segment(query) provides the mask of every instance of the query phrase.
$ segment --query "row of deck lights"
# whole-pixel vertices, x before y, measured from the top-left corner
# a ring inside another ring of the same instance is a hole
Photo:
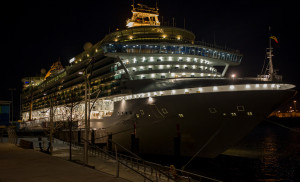
[[[201,76],[201,77],[205,75],[208,76],[217,76],[217,71],[215,68],[211,67],[204,66],[190,65],[173,65],[175,66],[174,69],[180,69],[180,67],[182,67],[181,69],[196,69],[198,68],[202,70],[206,70],[208,69],[213,73],[209,74],[206,74],[202,73],[198,75]],[[158,70],[167,69],[171,69],[171,65],[149,65],[147,66],[139,66],[138,70],[136,67],[134,67],[130,68],[130,71],[141,71],[151,70],[155,67],[157,67]],[[130,65],[132,63],[134,64],[137,63],[137,58],[133,58],[132,62],[131,60],[130,62],[127,58],[124,62],[124,64]],[[165,58],[166,59],[169,61],[173,61],[174,58],[169,56],[168,58],[159,57],[159,62],[163,62]],[[211,63],[210,62],[199,58],[199,63],[201,63],[209,65]],[[151,78],[155,78],[156,76],[156,74],[152,74],[147,77]],[[186,61],[187,62],[191,62],[191,58],[187,56]],[[154,62],[154,57],[150,57],[149,60],[150,62]],[[142,62],[143,64],[146,60],[146,58],[144,57],[142,57]],[[171,77],[175,77],[175,73],[171,73],[169,72]],[[168,73],[162,73],[159,75],[164,76],[168,75]],[[179,56],[178,61],[183,61],[183,58]],[[196,63],[198,62],[198,58],[194,58],[194,62]],[[184,72],[179,75],[181,76],[186,76],[186,72],[185,74]],[[144,75],[138,75],[142,78],[144,78],[146,76]],[[195,76],[195,73],[191,73],[191,76]],[[177,76],[179,76],[178,73]]]
[[[154,70],[153,68],[158,68],[155,70],[171,69],[196,69],[198,68],[202,70],[208,70],[215,73],[218,71],[216,69],[212,67],[200,66],[193,65],[190,67],[186,65],[176,65],[173,67],[170,66],[172,65],[151,65],[147,66],[140,66],[136,68],[136,67],[127,68],[131,70],[129,71],[139,71]]]
[[[207,89],[207,87],[203,87],[198,88],[190,88],[180,89],[165,91],[159,91],[144,93],[129,95],[120,97],[116,97],[111,100],[116,101],[129,100],[143,98],[148,98],[148,102],[152,102],[154,101],[153,97],[168,95],[176,95],[201,93],[205,91],[204,89]],[[268,88],[275,89],[280,89],[280,84],[251,84],[247,84],[243,86],[245,90],[254,89],[261,89],[259,88],[268,89]],[[236,90],[239,85],[230,85],[228,90],[226,91],[232,91]],[[219,91],[219,87],[223,87],[221,86],[213,86],[212,90],[214,91],[212,92],[217,92]],[[22,113],[24,114],[22,115],[26,117],[26,113]],[[29,117],[28,115],[27,119]],[[191,91],[194,90],[193,92]]]
[[[202,73],[198,74],[192,73],[186,74],[188,73],[151,73],[153,74],[148,74],[136,75],[140,77],[140,79],[149,78],[159,78],[163,77],[165,78],[169,78],[186,77],[196,77],[197,75],[197,74],[201,77],[207,76],[208,77],[221,77],[221,75],[215,74],[206,74]],[[160,77],[158,76],[162,76]]]
[[[173,61],[175,59],[171,56],[167,57],[168,58],[164,57],[158,57],[158,61],[159,61],[163,62],[165,58],[166,59],[169,61]],[[199,63],[206,64],[212,64],[208,61],[203,59],[199,59]],[[187,57],[186,60],[186,62],[191,62],[192,59],[189,57]],[[154,57],[149,57],[149,61],[152,62],[154,62]],[[176,61],[184,61],[183,57],[178,57],[178,60]],[[137,58],[133,58],[132,64],[133,63],[137,63]],[[142,57],[142,62],[144,63],[146,61],[146,57]],[[198,63],[198,58],[194,58],[193,61],[193,62]],[[127,59],[124,63],[129,64],[132,62]]]
[[[163,34],[162,33],[161,38],[166,39],[168,37],[167,34]],[[181,35],[177,35],[176,38],[177,40],[181,40],[182,38],[182,36]],[[129,35],[128,38],[130,40],[134,39],[134,36],[133,35]],[[117,42],[120,40],[118,39],[119,37],[118,35],[115,39],[114,37],[114,41]]]
[[[201,88],[190,88],[180,89],[165,91],[159,91],[144,93],[137,94],[124,96],[120,97],[116,97],[112,100],[116,101],[127,100],[142,98],[150,98],[159,96],[172,95],[190,94],[201,93],[205,91],[203,90],[208,88],[207,87],[205,88],[199,87]],[[279,89],[281,85],[277,84],[257,84],[253,85],[247,84],[245,85],[244,86],[244,90],[248,90],[252,88],[253,89],[261,89],[259,88],[268,89],[268,88],[275,89]],[[232,91],[237,89],[236,87],[240,85],[229,85],[229,89],[226,91]],[[213,86],[212,89],[215,92],[219,91],[219,87],[222,87],[220,86]],[[195,90],[192,92],[190,91]]]

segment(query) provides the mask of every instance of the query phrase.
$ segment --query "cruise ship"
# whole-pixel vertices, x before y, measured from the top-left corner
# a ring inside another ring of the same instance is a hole
[[[58,60],[47,73],[43,69],[41,77],[31,77],[23,78],[22,111],[22,120],[28,127],[37,124],[47,125],[51,120],[55,123],[71,120],[78,122],[78,127],[95,130],[110,136],[112,140],[129,149],[135,144],[138,153],[147,154],[193,156],[214,158],[238,142],[263,120],[277,107],[295,94],[294,85],[280,81],[279,76],[272,73],[264,76],[251,78],[225,77],[226,72],[230,66],[236,66],[240,64],[243,56],[238,50],[230,49],[208,43],[195,41],[195,34],[185,29],[172,26],[161,26],[159,19],[158,7],[154,8],[141,4],[132,6],[132,17],[126,21],[127,29],[117,30],[107,35],[99,42],[93,45],[89,43],[85,44],[83,52],[69,60],[69,65],[64,68]],[[272,49],[268,56],[272,57]]]

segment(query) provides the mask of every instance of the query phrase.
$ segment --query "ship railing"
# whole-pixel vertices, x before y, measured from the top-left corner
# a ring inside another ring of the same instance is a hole
[[[144,162],[143,166],[143,170],[141,172],[140,168],[141,170],[140,164],[138,168],[135,166],[137,160],[134,160],[133,157],[126,156],[121,154],[117,152],[117,146],[121,146],[115,143],[115,151],[104,150],[96,145],[91,143],[88,140],[89,148],[89,152],[90,154],[95,156],[99,156],[104,159],[109,160],[115,160],[116,162],[116,177],[119,177],[120,175],[120,164],[124,166],[125,168],[129,169],[139,175],[145,180],[143,181],[160,181],[162,180],[158,180],[158,176],[164,173],[157,171],[156,169],[156,179],[152,179],[154,178],[148,174],[149,166],[148,168]],[[172,178],[168,177],[164,179],[170,179]],[[83,139],[81,140],[85,141],[87,140]]]
[[[94,156],[92,157],[97,158],[104,160],[110,161],[114,161],[115,169],[115,176],[120,178],[120,172],[123,166],[133,172],[137,174],[146,181],[157,181],[155,182],[162,181],[191,181],[212,182],[210,181],[220,182],[220,180],[215,179],[205,176],[178,169],[173,168],[170,166],[165,166],[161,164],[154,163],[143,159],[134,153],[127,149],[121,145],[109,139],[108,142],[111,147],[110,147],[104,149],[88,141],[89,147],[89,156]],[[80,151],[84,151],[83,146],[75,142],[72,144],[72,148],[75,148]],[[117,149],[125,151],[125,152],[119,153]],[[61,141],[65,144],[70,144],[67,142]],[[113,149],[112,145],[114,145],[114,152]],[[125,179],[127,177],[121,176]],[[82,141],[86,141],[84,138]]]
[[[240,51],[236,49],[229,48],[225,46],[222,46],[206,42],[202,41],[195,41],[195,45],[201,45],[206,47],[220,49],[220,50],[224,50],[237,53],[240,53]]]

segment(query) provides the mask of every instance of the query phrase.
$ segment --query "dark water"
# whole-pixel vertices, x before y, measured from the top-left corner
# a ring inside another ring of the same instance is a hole
[[[223,155],[211,160],[201,160],[195,161],[189,169],[200,172],[201,170],[205,173],[214,176],[219,179],[226,181],[300,181],[300,120],[296,121],[297,120],[279,120],[271,122],[264,122],[258,126],[245,138],[236,146],[225,153],[229,155]],[[211,168],[208,171],[207,168]],[[201,162],[205,165],[200,164]]]
[[[271,182],[300,181],[300,119],[296,120],[273,120],[272,122],[266,121],[262,123],[258,126],[246,137],[237,145],[224,153],[227,155],[221,155],[214,159],[194,159],[186,168],[186,170],[218,179],[224,181],[264,181]],[[170,159],[165,159],[165,164],[168,165],[171,161],[178,168],[184,165],[189,159],[174,160]]]

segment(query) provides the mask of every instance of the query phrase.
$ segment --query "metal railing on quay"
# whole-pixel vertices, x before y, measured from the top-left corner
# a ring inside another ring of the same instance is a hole
[[[134,172],[144,178],[144,181],[173,181],[177,182],[182,181],[193,182],[191,181],[212,182],[210,181],[220,182],[220,180],[215,179],[201,175],[178,169],[172,168],[169,166],[164,166],[160,164],[154,163],[143,159],[134,153],[127,149],[121,145],[109,139],[108,142],[114,143],[114,151],[112,150],[103,149],[100,147],[88,141],[89,147],[88,152],[89,150],[89,155],[99,157],[105,160],[112,160],[116,161],[116,177],[119,177],[120,171],[120,164]],[[83,151],[83,146],[76,143],[72,143],[72,147],[76,148],[78,150]],[[118,152],[118,148],[122,148],[123,151],[126,151],[126,154]],[[69,144],[69,141],[64,143]],[[86,141],[84,138],[82,141]]]

